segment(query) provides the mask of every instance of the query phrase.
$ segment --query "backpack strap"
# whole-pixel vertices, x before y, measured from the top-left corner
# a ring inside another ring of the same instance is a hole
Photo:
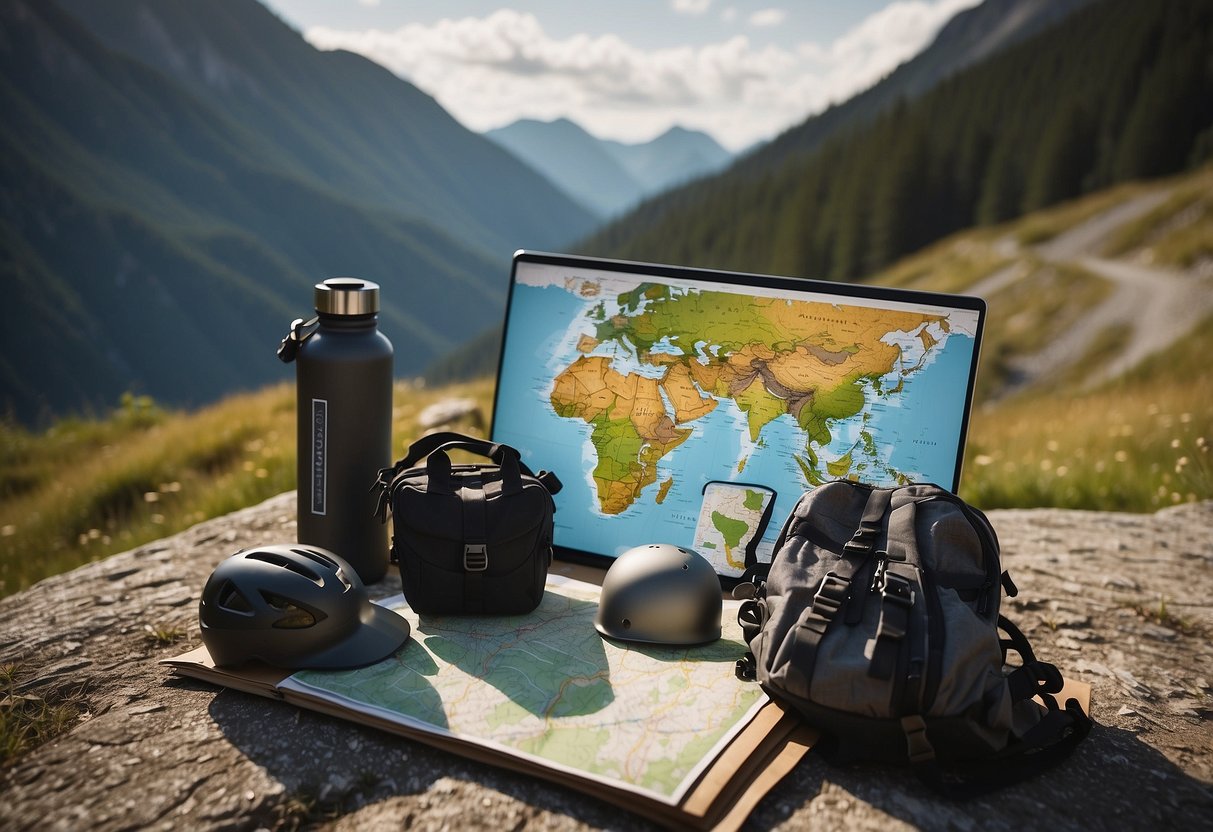
[[[944,770],[933,762],[915,767],[915,772],[923,782],[945,795],[955,799],[972,799],[1034,776],[1063,761],[1090,732],[1094,722],[1075,699],[1068,699],[1062,707],[1053,694],[1060,692],[1064,681],[1054,665],[1037,660],[1025,635],[1004,616],[999,615],[998,625],[1009,637],[1001,641],[1004,653],[1012,649],[1022,657],[1023,664],[1006,677],[1013,703],[1038,696],[1046,710],[1037,723],[995,756],[984,760],[966,760],[962,770]]]
[[[789,672],[800,675],[805,691],[812,676],[819,645],[829,626],[850,596],[853,580],[874,552],[875,548],[892,495],[892,489],[873,488],[870,492],[858,527],[846,545],[840,559],[821,581],[810,606],[792,634],[794,641],[793,655],[787,665]]]

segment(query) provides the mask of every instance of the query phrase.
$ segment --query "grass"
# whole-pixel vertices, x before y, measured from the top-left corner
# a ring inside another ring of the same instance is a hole
[[[1012,232],[1016,240],[1023,246],[1040,245],[1079,225],[1089,219],[1154,187],[1150,184],[1134,182],[1121,185],[1075,200],[1070,201],[1036,212],[1012,224]]]
[[[40,579],[171,534],[203,520],[231,512],[295,487],[294,386],[286,384],[230,398],[193,413],[167,412],[145,397],[126,396],[114,413],[99,419],[65,419],[41,434],[0,422],[0,597],[20,590]],[[1100,390],[1085,391],[1085,381],[1106,355],[1118,353],[1128,333],[1109,327],[1071,367],[1027,393],[977,407],[972,420],[961,494],[983,508],[1049,506],[1147,511],[1179,502],[1213,498],[1213,473],[1207,444],[1213,439],[1213,319],[1165,352]],[[1041,263],[1028,251],[1015,252],[1003,243],[1036,244],[1153,187],[1171,188],[1173,194],[1144,219],[1126,225],[1111,247],[1128,252],[1152,251],[1156,260],[1180,264],[1209,256],[1213,241],[1213,168],[1159,184],[1130,184],[1000,226],[957,234],[878,274],[872,282],[933,291],[967,291],[1004,267],[1014,265],[1024,273],[991,295],[977,397],[982,403],[1007,380],[1017,358],[1033,354],[1056,338],[1108,292],[1107,282],[1078,268]],[[394,456],[420,433],[416,419],[423,408],[443,398],[471,398],[480,404],[487,424],[493,382],[487,379],[433,390],[397,385],[393,418]]]
[[[232,397],[192,413],[165,412],[145,398],[128,396],[112,415],[99,419],[68,419],[41,433],[32,433],[12,424],[0,424],[0,596],[17,592],[40,579],[171,534],[209,518],[251,505],[295,487],[295,414],[293,385],[286,384]],[[409,440],[418,434],[417,418],[422,408],[445,397],[469,397],[480,403],[487,419],[492,386],[488,380],[430,391],[399,383],[395,391],[393,419],[394,454],[401,455]]]
[[[1213,409],[1208,391],[1213,378],[1206,378],[1204,384],[1176,384],[1166,380],[1133,388],[1111,387],[1080,396],[1040,395],[1010,401],[974,412],[960,496],[983,508],[1054,506],[1083,509],[1145,511],[1179,503],[1213,498],[1213,460],[1208,449],[1213,436]]]
[[[22,691],[23,669],[19,664],[7,663],[0,666],[0,768],[5,767],[19,756],[59,735],[76,724],[84,710],[82,690],[52,691],[46,696]]]
[[[1161,204],[1135,221],[1121,227],[1108,243],[1104,253],[1109,256],[1121,256],[1136,252],[1152,264],[1182,268],[1190,268],[1202,262],[1213,261],[1213,170],[1205,170],[1198,175],[1180,180],[1169,197]]]

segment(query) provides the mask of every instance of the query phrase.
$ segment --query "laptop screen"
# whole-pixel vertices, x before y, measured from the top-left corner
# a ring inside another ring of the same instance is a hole
[[[768,561],[781,525],[803,492],[830,480],[848,478],[884,486],[919,481],[957,489],[984,315],[981,299],[856,285],[520,252],[514,258],[491,432],[492,439],[518,448],[529,467],[554,471],[564,484],[556,498],[555,541],[558,556],[616,556],[638,545],[663,542],[693,548],[710,560],[722,576],[739,577],[748,560]]]

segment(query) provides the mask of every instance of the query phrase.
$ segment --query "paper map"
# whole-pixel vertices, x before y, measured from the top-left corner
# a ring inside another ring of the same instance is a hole
[[[768,700],[757,684],[737,680],[733,664],[746,651],[736,619],[736,603],[725,602],[720,641],[697,648],[667,648],[608,641],[593,628],[599,587],[553,575],[539,608],[529,615],[504,617],[417,616],[400,596],[385,603],[411,621],[412,637],[396,655],[370,667],[349,671],[304,671],[289,677],[281,686],[422,730],[459,738],[677,804],[707,766]]]

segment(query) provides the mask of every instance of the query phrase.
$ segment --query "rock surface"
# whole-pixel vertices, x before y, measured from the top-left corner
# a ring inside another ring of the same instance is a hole
[[[578,829],[646,829],[645,820],[571,791],[287,705],[177,677],[157,662],[198,644],[196,614],[199,589],[217,562],[242,546],[294,539],[294,495],[288,494],[55,578],[0,602],[0,663],[16,663],[24,680],[19,692],[51,699],[70,692],[82,703],[80,717],[67,731],[0,770],[0,829],[255,828]],[[1027,824],[1057,830],[1103,828],[1209,828],[1213,818],[1213,698],[1213,501],[1144,515],[1047,510],[991,512],[1008,567],[1021,591],[1005,610],[1029,635],[1040,656],[1093,687],[1094,730],[1072,758],[1050,774],[969,803],[950,803],[932,797],[904,770],[875,766],[833,767],[812,753],[759,805],[745,828],[1021,830]],[[389,577],[374,594],[399,592],[398,578]]]

